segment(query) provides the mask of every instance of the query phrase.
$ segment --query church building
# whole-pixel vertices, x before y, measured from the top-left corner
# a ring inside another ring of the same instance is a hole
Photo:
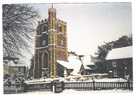
[[[67,47],[67,23],[59,19],[57,19],[56,13],[56,9],[52,7],[48,9],[48,18],[43,20],[39,22],[36,30],[35,43],[35,48],[34,63],[33,74],[34,78],[40,78],[42,77],[53,78],[61,76],[61,73],[58,71],[64,70],[60,68],[57,63],[57,60],[67,61],[68,56]]]

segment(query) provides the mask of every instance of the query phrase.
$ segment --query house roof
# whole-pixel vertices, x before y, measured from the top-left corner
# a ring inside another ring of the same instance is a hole
[[[81,63],[79,59],[78,59],[74,56],[70,56],[69,58],[68,56],[68,61],[57,60],[57,62],[68,69],[73,69],[72,75],[73,74],[75,75],[78,74],[78,72],[79,72],[81,67]],[[91,68],[85,65],[84,64],[84,68],[89,70],[90,69],[91,71]]]
[[[26,66],[26,65],[20,62],[18,63],[14,63],[13,61],[9,61],[8,64],[8,66],[13,67],[22,67]]]
[[[107,55],[106,60],[110,60],[119,59],[132,58],[132,46],[127,46],[129,47],[125,47],[113,49],[110,51],[109,52]]]

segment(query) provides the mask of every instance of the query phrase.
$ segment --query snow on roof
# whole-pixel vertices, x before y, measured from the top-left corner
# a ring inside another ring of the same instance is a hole
[[[81,66],[81,62],[78,58],[77,60],[77,57],[73,56],[69,56],[68,59],[68,61],[57,60],[58,63],[69,69],[73,69],[73,70],[72,74],[77,75],[80,70]],[[84,65],[85,69],[92,69],[88,67],[89,66]]]
[[[88,70],[92,70],[93,69],[89,67],[85,65],[84,64],[84,68]]]
[[[50,78],[45,79],[43,78],[39,79],[35,79],[31,80],[25,80],[25,83],[28,84],[37,84],[48,83],[54,80]]]
[[[67,68],[71,69],[71,66],[67,61],[57,60],[57,64],[58,63],[62,65]]]
[[[69,69],[73,69],[72,75],[73,74],[77,74],[79,71],[81,66],[81,62],[77,59],[75,58],[77,57],[69,57],[68,60],[68,62],[59,60],[57,60],[58,63]]]
[[[125,47],[113,49],[110,51],[109,52],[106,58],[106,60],[120,59],[128,58],[132,58],[132,46],[127,46],[129,47]]]
[[[104,78],[102,79],[94,79],[96,83],[97,82],[127,82],[127,80],[122,78]]]
[[[17,64],[12,61],[9,61],[8,66],[15,67],[16,66],[17,67],[21,67],[26,65],[22,63],[17,63]]]

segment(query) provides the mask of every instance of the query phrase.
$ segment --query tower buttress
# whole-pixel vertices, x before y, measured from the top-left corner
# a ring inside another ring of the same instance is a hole
[[[57,19],[56,14],[56,10],[57,9],[53,8],[53,4],[52,7],[48,9],[48,18],[44,20],[40,21],[37,27],[37,33],[35,39],[35,49],[34,66],[34,71],[33,69],[34,74],[34,78],[49,77],[54,78],[59,76],[63,77],[63,74],[64,68],[57,63],[57,60],[60,60],[67,61],[67,34],[66,29],[67,25],[64,21]]]
[[[48,34],[49,48],[49,55],[50,53],[49,61],[50,63],[49,62],[50,70],[50,77],[55,78],[56,76],[56,68],[57,70],[56,63],[56,47],[55,49],[56,45],[56,9],[52,8],[49,8],[48,13],[49,14],[48,17],[48,28],[49,36]]]

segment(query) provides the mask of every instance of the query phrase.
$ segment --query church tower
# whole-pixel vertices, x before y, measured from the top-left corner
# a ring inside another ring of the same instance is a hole
[[[47,19],[40,21],[37,27],[37,32],[35,38],[35,49],[34,64],[33,75],[34,73],[34,78],[49,77],[53,78],[58,77],[59,77],[59,68],[61,67],[58,67],[57,60],[60,60],[67,61],[67,55],[68,57],[67,48],[67,39],[66,26],[66,22],[65,22],[61,20],[57,19],[56,14],[56,9],[52,7],[48,9],[48,19]]]

